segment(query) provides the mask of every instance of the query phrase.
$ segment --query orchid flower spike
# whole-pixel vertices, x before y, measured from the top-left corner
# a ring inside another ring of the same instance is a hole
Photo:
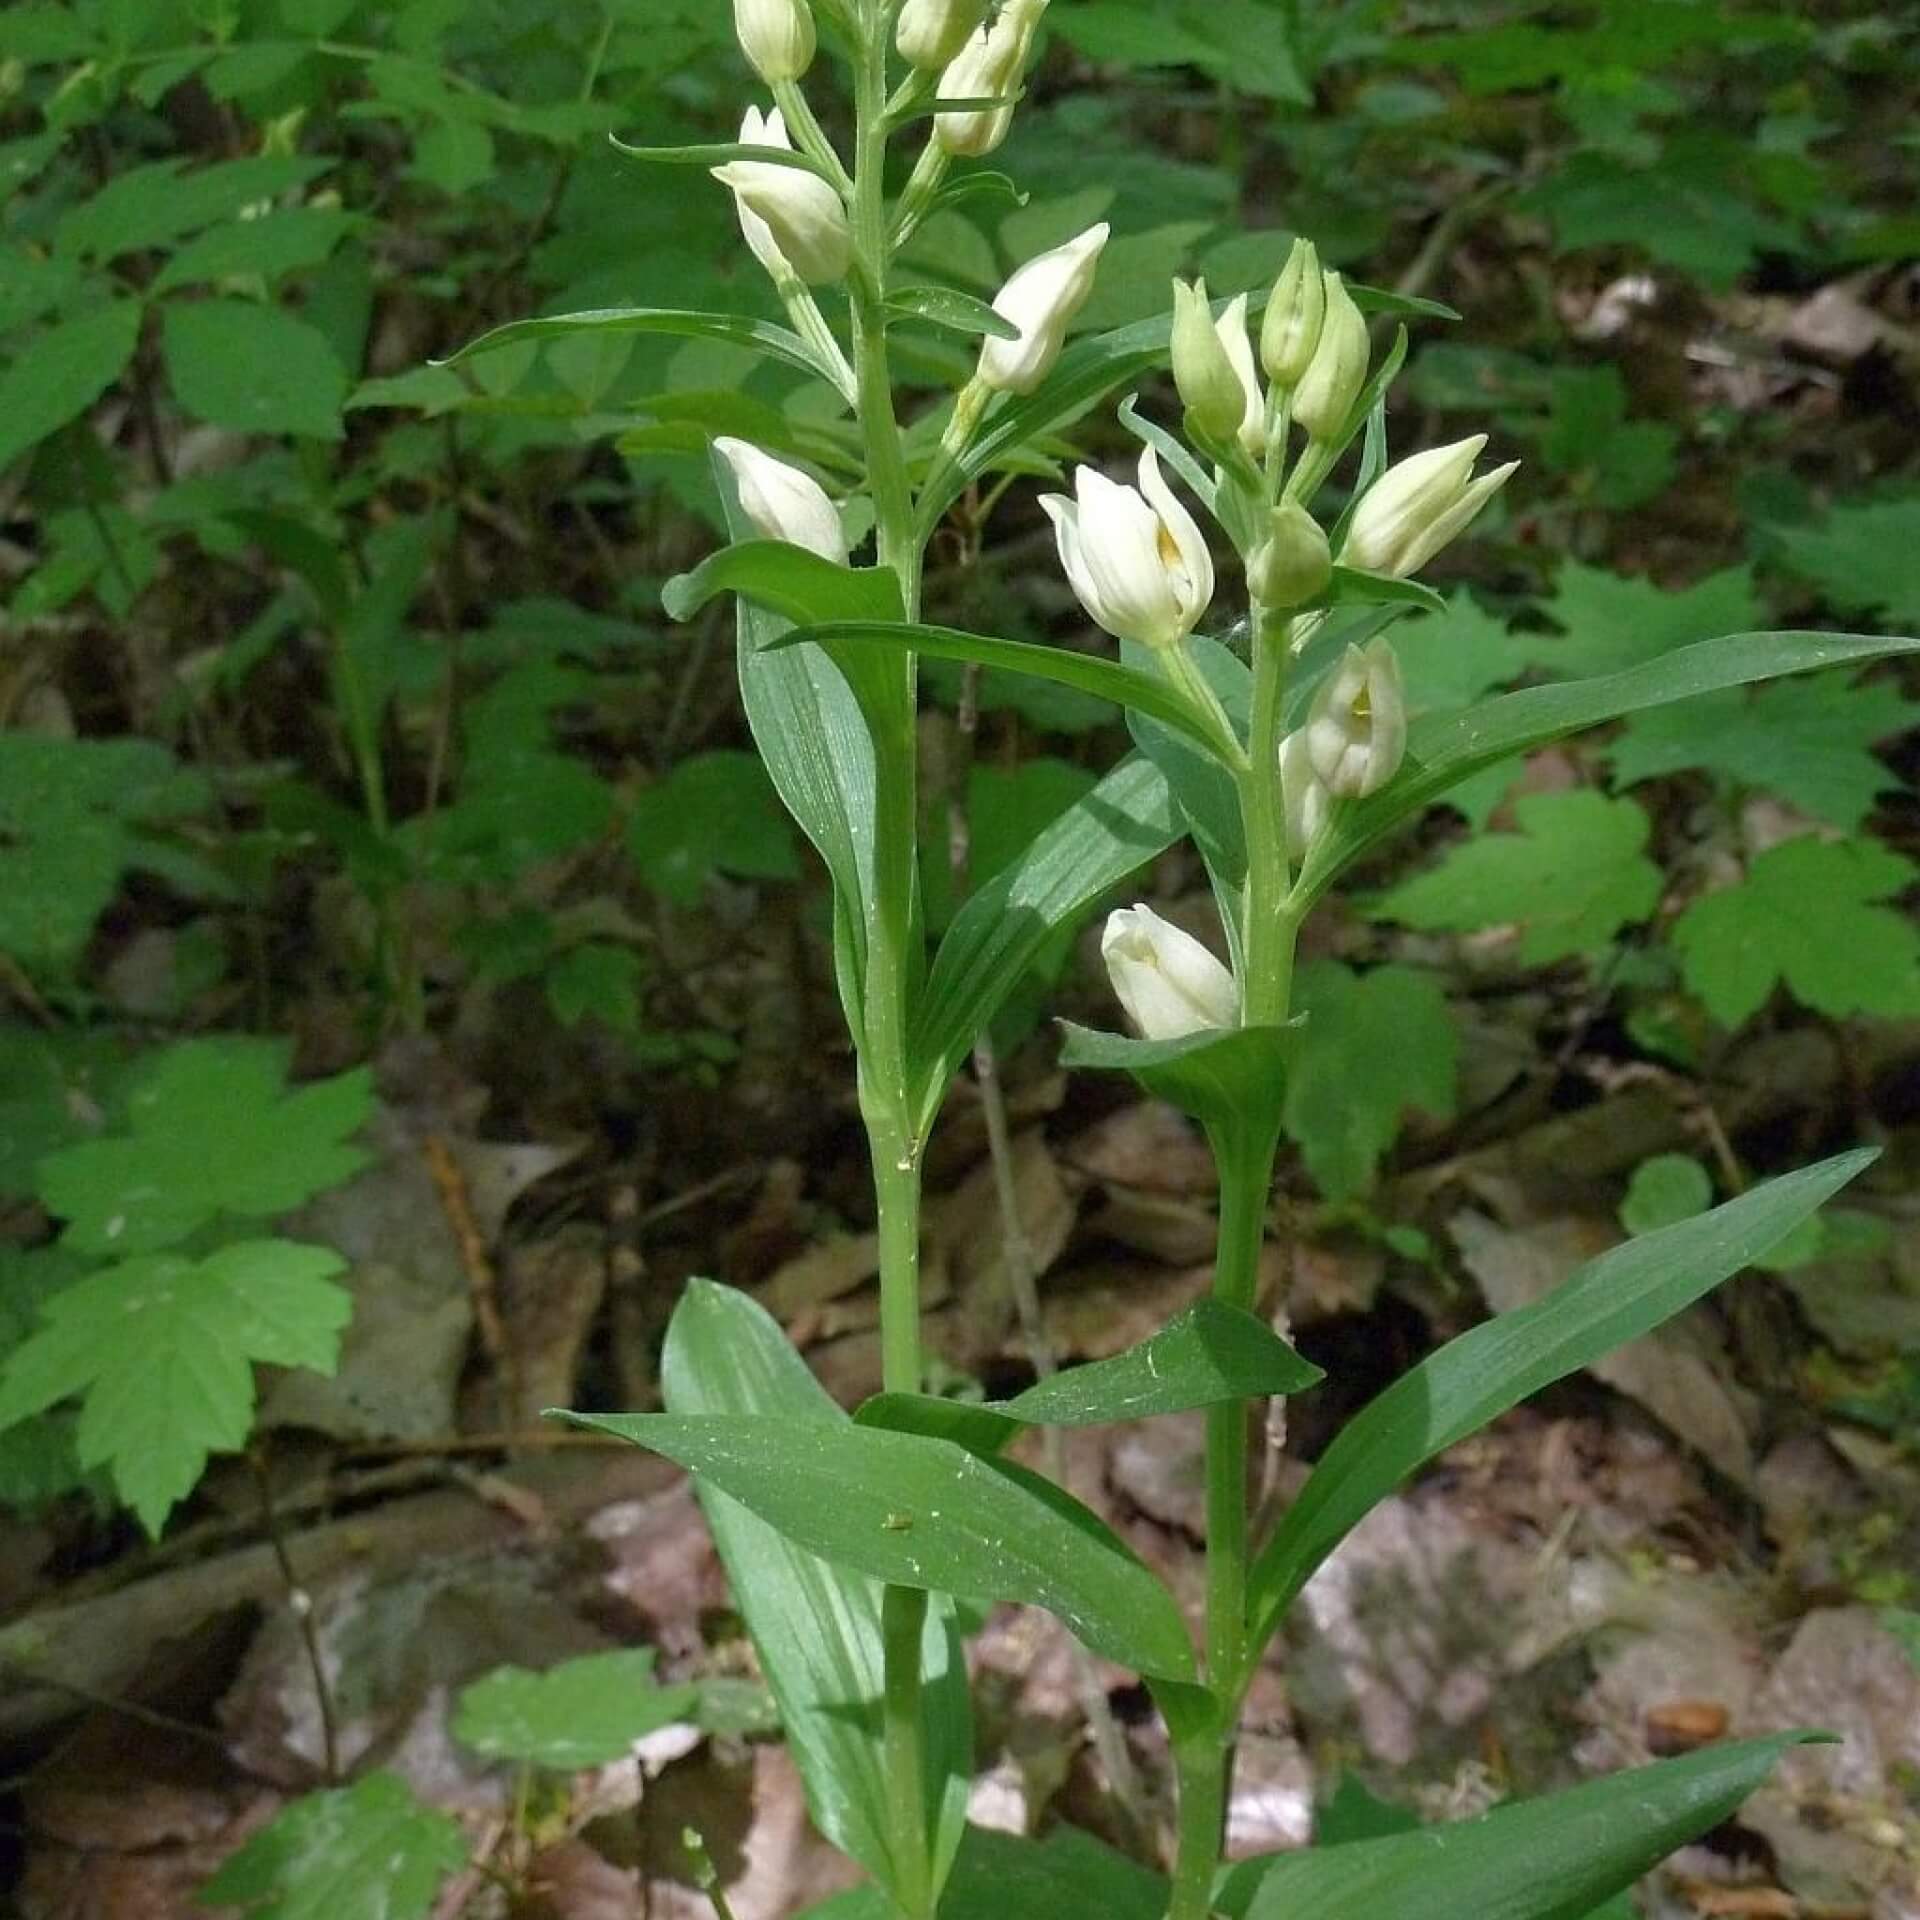
[[[1326,273],[1323,278],[1324,313],[1312,357],[1293,394],[1292,414],[1314,442],[1329,444],[1339,435],[1366,382],[1371,350],[1365,319],[1337,272]]]
[[[1278,774],[1281,785],[1288,853],[1294,861],[1302,860],[1327,823],[1332,811],[1333,797],[1312,764],[1307,730],[1303,728],[1284,737],[1278,751]]]
[[[1235,1028],[1240,1020],[1240,993],[1233,975],[1202,943],[1141,904],[1112,912],[1102,935],[1102,955],[1117,997],[1142,1036],[1150,1040],[1174,1039],[1209,1030]]]
[[[747,441],[725,436],[715,439],[714,447],[731,469],[743,512],[758,532],[769,539],[791,543],[838,563],[846,562],[848,545],[838,510],[819,483],[801,469],[775,458]]]
[[[1156,452],[1150,446],[1140,455],[1138,488],[1119,484],[1086,465],[1075,469],[1075,496],[1043,495],[1040,502],[1053,524],[1062,565],[1083,607],[1096,623],[1115,637],[1158,648],[1176,645],[1191,633],[1211,602],[1215,583],[1213,561],[1203,533],[1162,476]]]
[[[1033,392],[1051,370],[1063,346],[1066,330],[1092,290],[1099,259],[1112,230],[1103,221],[1062,245],[1031,259],[1013,273],[992,302],[994,311],[1020,329],[1017,339],[985,338],[979,365],[979,379],[991,390],[1023,395]]]
[[[1317,688],[1305,729],[1306,750],[1313,770],[1333,798],[1366,798],[1390,782],[1404,761],[1407,741],[1406,703],[1400,666],[1391,642],[1382,635],[1363,647],[1351,646]]]
[[[1341,557],[1344,565],[1402,578],[1416,571],[1468,526],[1519,465],[1512,461],[1475,480],[1472,469],[1488,438],[1481,434],[1403,459],[1380,476],[1361,499],[1348,530]]]
[[[844,277],[852,260],[852,234],[846,207],[832,184],[810,171],[773,162],[739,160],[712,169],[712,176],[732,191],[747,245],[776,281],[795,275],[811,284],[831,283]],[[782,114],[776,109],[763,118],[751,107],[742,122],[740,143],[793,149]]]

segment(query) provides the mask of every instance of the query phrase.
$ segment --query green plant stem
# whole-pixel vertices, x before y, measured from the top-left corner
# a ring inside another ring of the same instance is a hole
[[[1247,969],[1243,989],[1243,1020],[1246,1025],[1283,1025],[1289,1017],[1298,923],[1289,910],[1289,875],[1284,806],[1278,767],[1286,673],[1290,655],[1288,624],[1256,603],[1251,610],[1253,691],[1248,768],[1238,778],[1249,861],[1242,945]]]
[[[1178,1837],[1168,1920],[1208,1920],[1226,1820],[1230,1748],[1219,1740],[1197,1739],[1176,1748],[1175,1761],[1179,1782]]]
[[[907,1023],[915,973],[917,809],[916,666],[909,654],[867,709],[876,758],[874,900],[864,997],[861,1099],[874,1165],[880,1243],[883,1380],[889,1391],[917,1392],[922,1384],[919,1282],[920,1173]],[[918,615],[921,558],[903,442],[894,406],[885,319],[889,248],[885,195],[887,43],[874,22],[855,56],[856,157],[851,210],[855,263],[849,285],[859,415],[876,518],[878,561],[896,572],[907,619]],[[922,1647],[929,1598],[918,1589],[887,1587],[883,1597],[883,1709],[896,1905],[907,1920],[929,1920],[935,1906],[928,1842]]]

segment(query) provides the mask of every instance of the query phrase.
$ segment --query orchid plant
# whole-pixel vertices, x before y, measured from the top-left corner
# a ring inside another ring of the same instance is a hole
[[[1514,467],[1480,471],[1485,435],[1388,462],[1386,395],[1405,353],[1405,329],[1376,361],[1369,319],[1431,308],[1349,283],[1300,240],[1264,301],[1179,284],[1164,319],[1069,341],[1109,235],[1101,224],[1019,268],[991,303],[906,273],[901,250],[932,212],[1006,183],[963,167],[996,151],[1012,123],[1048,0],[863,0],[734,0],[739,43],[771,99],[747,108],[737,144],[630,152],[711,167],[791,323],[646,307],[519,322],[475,342],[463,359],[532,339],[642,331],[731,340],[823,388],[848,414],[861,451],[859,480],[840,493],[775,450],[722,438],[712,448],[735,539],[665,594],[676,618],[736,595],[741,693],[768,772],[832,879],[837,985],[856,1051],[879,1223],[884,1391],[849,1417],[825,1397],[773,1321],[740,1292],[696,1283],[678,1308],[664,1353],[664,1414],[569,1416],[670,1456],[693,1472],[822,1830],[871,1876],[851,1911],[925,1920],[975,1894],[1008,1909],[1334,1917],[1396,1911],[1400,1895],[1438,1913],[1576,1919],[1738,1803],[1794,1735],[1736,1743],[1421,1836],[1221,1864],[1236,1734],[1248,1686],[1294,1599],[1354,1524],[1424,1462],[1541,1387],[1652,1327],[1761,1255],[1866,1164],[1850,1153],[1605,1254],[1545,1299],[1446,1345],[1351,1421],[1264,1536],[1253,1529],[1248,1442],[1259,1407],[1320,1377],[1262,1315],[1258,1281],[1291,1047],[1293,957],[1302,922],[1351,863],[1456,783],[1502,759],[1622,713],[1774,674],[1869,659],[1917,642],[1819,633],[1743,634],[1688,647],[1624,673],[1514,693],[1459,714],[1410,720],[1390,625],[1435,597],[1413,576],[1495,499]],[[1029,958],[1183,835],[1209,871],[1225,957],[1141,904],[1113,912],[1101,948],[1133,1034],[1066,1028],[1068,1063],[1129,1074],[1203,1127],[1221,1168],[1219,1238],[1211,1296],[1132,1350],[981,1408],[926,1393],[919,1268],[922,1157],[951,1081]],[[1118,1896],[1112,1860],[1093,1847],[1048,1850],[1048,1874],[1023,1873],[1005,1841],[965,1831],[972,1739],[957,1599],[1048,1607],[1091,1649],[1146,1679],[1169,1732],[1178,1804],[1167,1878]],[[1117,701],[1138,749],[973,895],[929,954],[917,861],[916,670],[922,656],[1026,672]],[[946,514],[983,477],[1044,470],[1071,424],[1170,365],[1184,414],[1177,433],[1125,400],[1118,419],[1142,444],[1130,483],[1087,464],[1042,500],[1073,593],[1117,651],[1043,648],[924,622],[923,559]],[[1006,1453],[1021,1430],[1199,1411],[1206,1413],[1207,1596],[1198,1645],[1173,1597],[1096,1515]],[[929,416],[904,419],[891,354],[905,330],[958,335],[973,369]],[[835,145],[805,93],[819,36],[845,67],[851,144]],[[1245,617],[1220,616],[1228,557]],[[871,520],[873,554],[857,558],[847,528]]]

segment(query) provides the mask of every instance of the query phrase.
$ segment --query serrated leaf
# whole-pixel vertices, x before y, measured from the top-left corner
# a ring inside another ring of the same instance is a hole
[[[1854,685],[1849,674],[1825,674],[1778,682],[1747,693],[1739,689],[1706,696],[1679,707],[1636,714],[1609,751],[1616,780],[1625,785],[1691,768],[1716,773],[1742,786],[1775,793],[1804,813],[1855,831],[1872,811],[1877,794],[1899,785],[1898,776],[1870,750],[1874,743],[1891,738],[1920,722],[1920,708],[1886,680]]]
[[[151,288],[157,294],[238,274],[257,274],[269,282],[327,259],[337,245],[363,223],[354,215],[340,208],[298,207],[253,219],[238,219],[206,231],[171,255]]]
[[[1650,830],[1646,813],[1637,804],[1584,789],[1524,796],[1514,804],[1518,831],[1477,836],[1452,849],[1438,866],[1398,884],[1369,905],[1370,914],[1420,929],[1465,932],[1512,925],[1522,928],[1519,956],[1527,965],[1542,965],[1602,948],[1626,925],[1645,919],[1660,901],[1662,871],[1644,854]]]
[[[1920,933],[1909,914],[1880,903],[1914,883],[1916,867],[1876,841],[1829,841],[1808,835],[1775,847],[1755,857],[1744,880],[1695,901],[1671,930],[1687,985],[1723,1025],[1736,1026],[1759,1010],[1777,984],[1784,984],[1804,1005],[1837,1017],[1863,1013],[1897,1017],[1920,1012]]]
[[[168,159],[121,171],[85,203],[61,216],[55,235],[56,251],[106,260],[125,252],[157,247],[309,181],[328,170],[330,161],[311,156],[264,154],[219,163],[188,172],[184,160]]]
[[[640,1739],[664,1726],[693,1717],[700,1689],[690,1685],[663,1688],[652,1678],[656,1655],[652,1649],[628,1649],[568,1660],[538,1673],[511,1666],[497,1670],[462,1690],[453,1721],[454,1736],[464,1745],[490,1759],[524,1762],[562,1773],[603,1766],[628,1755]]]
[[[1920,622],[1920,582],[1913,559],[1920,544],[1920,497],[1837,507],[1820,527],[1790,527],[1780,531],[1786,562],[1794,572],[1814,582],[1832,605],[1844,611],[1882,612],[1903,623]]]
[[[727,749],[682,758],[663,781],[641,792],[634,801],[628,823],[628,848],[648,884],[681,906],[697,905],[715,874],[762,880],[791,879],[799,872],[792,833],[759,756]]]
[[[1458,1035],[1443,993],[1431,978],[1394,965],[1359,974],[1332,960],[1302,967],[1296,983],[1295,1008],[1306,1020],[1292,1048],[1284,1120],[1317,1186],[1331,1200],[1350,1198],[1371,1183],[1379,1160],[1396,1137],[1405,1111],[1415,1108],[1443,1118],[1453,1111],[1458,1060]]]
[[[65,969],[76,959],[127,870],[143,858],[135,826],[175,818],[204,806],[209,792],[200,775],[182,770],[159,743],[136,739],[72,740],[17,731],[0,736],[0,948],[35,974]]]
[[[458,1823],[422,1805],[403,1781],[389,1772],[374,1772],[350,1787],[304,1795],[291,1803],[226,1862],[198,1895],[208,1906],[241,1908],[252,1920],[425,1920],[444,1879],[468,1864],[470,1848]]]
[[[1762,613],[1750,567],[1731,567],[1674,592],[1643,578],[1618,574],[1569,558],[1555,577],[1553,596],[1540,609],[1562,630],[1559,636],[1532,634],[1523,637],[1531,663],[1562,678],[1607,675],[1663,657],[1677,648],[1718,635],[1758,627]]]
[[[41,1162],[37,1189],[45,1206],[68,1223],[60,1244],[83,1254],[124,1255],[162,1250],[219,1218],[260,1219],[284,1213],[357,1172],[368,1156],[345,1141],[372,1111],[371,1074],[364,1068],[286,1091],[289,1043],[228,1037],[183,1042],[163,1052],[130,1093],[130,1132],[69,1147]]]
[[[51,327],[15,356],[0,378],[0,469],[55,431],[82,415],[116,380],[132,356],[139,337],[142,311],[137,300],[106,301],[94,310]]]
[[[1445,613],[1408,618],[1393,629],[1394,646],[1401,663],[1409,710],[1413,715],[1462,709],[1521,676],[1532,660],[1539,644],[1537,638],[1513,633],[1506,622],[1484,611],[1464,588],[1450,598]]]
[[[1399,1379],[1342,1427],[1257,1559],[1249,1587],[1256,1647],[1263,1646],[1307,1581],[1353,1526],[1419,1467],[1538,1391],[1658,1326],[1769,1250],[1877,1157],[1873,1150],[1857,1150],[1769,1182],[1699,1217],[1628,1241],[1585,1265],[1544,1297],[1458,1336]]]
[[[120,1497],[156,1538],[171,1508],[194,1488],[210,1453],[244,1447],[253,1421],[255,1362],[333,1371],[341,1332],[352,1314],[351,1296],[330,1280],[346,1263],[332,1251],[284,1241],[238,1242],[198,1262],[175,1255],[148,1255],[101,1270],[55,1294],[43,1307],[40,1327],[0,1366],[0,1430],[73,1398],[82,1401],[75,1446],[82,1466],[107,1468]]]
[[[1543,460],[1561,475],[1582,503],[1622,510],[1636,506],[1663,492],[1673,477],[1678,431],[1660,422],[1628,422],[1626,381],[1615,366],[1558,369],[1551,376],[1551,410],[1541,444]]]
[[[216,299],[168,306],[162,339],[169,376],[180,405],[197,418],[247,434],[294,434],[323,439],[342,438],[340,414],[352,381],[325,334],[290,313],[242,300]]]

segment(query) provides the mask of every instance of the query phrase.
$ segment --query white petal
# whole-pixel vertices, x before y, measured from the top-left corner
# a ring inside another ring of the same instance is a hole
[[[1265,399],[1255,361],[1248,320],[1249,297],[1243,293],[1232,301],[1218,322],[1219,337],[1246,396],[1244,414],[1238,437],[1244,450],[1256,460],[1264,454],[1267,440]]]
[[[1232,974],[1203,944],[1140,904],[1111,914],[1103,931],[1102,952],[1117,996],[1144,1038],[1159,1040],[1179,1038],[1196,1032],[1236,1027],[1240,1016],[1240,995]]]
[[[1089,609],[1102,627],[1116,636],[1149,645],[1168,645],[1186,632],[1175,574],[1161,550],[1161,522],[1142,494],[1084,466],[1077,471],[1078,523],[1082,559],[1094,597]]]
[[[826,491],[808,473],[775,458],[747,441],[724,436],[715,439],[714,448],[727,462],[734,475],[742,511],[764,537],[795,544],[836,562],[845,562],[848,549],[840,517]]]
[[[1211,604],[1215,589],[1215,573],[1211,553],[1202,530],[1164,478],[1156,451],[1150,446],[1143,449],[1138,468],[1141,491],[1170,538],[1179,559],[1173,586],[1181,617],[1180,638],[1190,633]]]

